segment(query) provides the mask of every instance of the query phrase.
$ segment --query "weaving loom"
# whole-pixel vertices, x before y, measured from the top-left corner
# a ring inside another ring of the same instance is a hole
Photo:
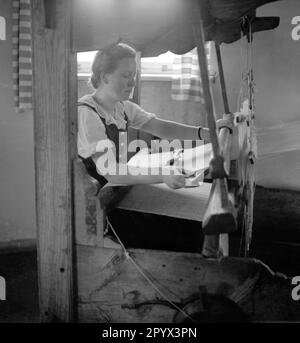
[[[200,186],[176,191],[176,200],[181,211],[171,212],[172,208],[161,209],[155,201],[151,211],[165,211],[166,215],[192,217],[206,225],[207,233],[218,235],[225,228],[225,233],[235,230],[235,217],[228,194],[227,177],[229,173],[231,136],[229,130],[223,128],[218,138],[215,126],[215,121],[204,55],[204,40],[214,40],[217,44],[236,41],[243,35],[252,40],[252,33],[277,27],[280,18],[256,18],[255,8],[272,0],[188,1],[194,6],[192,11],[186,0],[164,1],[159,5],[177,9],[164,16],[152,0],[137,0],[134,9],[139,9],[143,15],[139,16],[131,9],[132,2],[110,1],[111,7],[104,1],[93,0],[88,12],[86,0],[45,2],[34,0],[34,42],[36,77],[35,83],[36,143],[38,209],[40,305],[42,321],[118,323],[193,323],[201,321],[242,321],[250,319],[260,321],[267,315],[268,320],[289,320],[300,315],[299,305],[276,301],[278,296],[290,292],[290,280],[272,272],[262,263],[254,259],[228,257],[217,259],[206,259],[200,254],[155,250],[106,247],[104,243],[105,212],[100,209],[97,185],[89,178],[83,165],[78,160],[74,149],[76,120],[71,115],[75,113],[76,93],[76,59],[73,52],[99,49],[108,43],[123,40],[133,45],[145,56],[153,56],[168,50],[183,54],[197,45],[201,69],[209,127],[212,133],[212,148],[216,164],[210,168],[213,184],[204,183]],[[252,184],[252,169],[248,169],[249,157],[254,160],[252,148],[254,137],[251,132],[253,116],[252,99],[250,95],[246,113],[238,119],[242,134],[238,143],[247,145],[241,149],[241,163],[247,162],[241,177],[241,191],[246,197],[245,189]],[[162,196],[173,201],[175,192],[160,185],[147,186],[134,186],[117,205],[145,212],[148,201]],[[53,184],[49,185],[47,170],[55,170],[57,185],[53,193]],[[226,92],[223,86],[225,114],[230,115],[226,100]],[[248,206],[249,201],[245,205],[247,212],[247,219],[251,218],[251,210]],[[39,131],[39,127],[51,127],[57,130]],[[40,147],[48,147],[50,142],[49,152],[45,153]],[[143,202],[135,202],[147,193]],[[247,83],[252,87],[251,72]],[[192,209],[186,207],[192,203],[196,206]],[[247,243],[252,238],[249,229]],[[63,179],[68,184],[61,187]],[[58,74],[52,75],[53,70]]]

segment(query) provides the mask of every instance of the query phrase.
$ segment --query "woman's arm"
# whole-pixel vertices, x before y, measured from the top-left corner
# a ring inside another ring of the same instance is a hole
[[[101,168],[101,163],[96,163],[97,168],[99,173],[107,179],[110,183],[115,184],[127,185],[140,184],[149,184],[164,183],[171,188],[175,189],[177,188],[181,188],[185,186],[185,177],[175,168],[171,166],[166,166],[158,168],[144,168],[129,166],[126,164],[116,163],[113,167],[106,171]]]
[[[141,129],[142,130],[160,138],[169,139],[192,140],[200,140],[210,141],[210,136],[209,129],[207,128],[196,126],[187,125],[154,117],[143,125]],[[228,127],[232,133],[233,125],[232,120],[228,119],[220,119],[216,121],[216,126],[218,130],[222,127]]]
[[[200,138],[203,140],[209,140],[210,137],[208,128],[201,127],[199,133],[199,127],[188,125],[183,124],[158,118],[154,118],[149,121],[143,125],[142,130],[155,136],[166,139],[194,140],[199,140]]]

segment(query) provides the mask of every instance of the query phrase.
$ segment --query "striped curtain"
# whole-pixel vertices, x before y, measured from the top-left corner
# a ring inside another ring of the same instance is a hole
[[[199,102],[204,103],[203,93],[198,62],[197,49],[195,48],[187,53],[183,55],[176,55],[174,59],[173,66],[172,89],[171,97],[175,100],[191,100]],[[207,56],[209,62],[209,57],[210,47],[209,42],[206,46]]]
[[[13,79],[14,101],[16,111],[32,109],[32,57],[31,34],[31,9],[30,0],[13,0],[12,3],[13,7],[12,30],[12,47]]]

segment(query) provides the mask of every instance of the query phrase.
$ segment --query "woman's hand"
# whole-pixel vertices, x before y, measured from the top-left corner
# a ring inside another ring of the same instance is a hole
[[[177,169],[172,167],[173,168],[167,168],[169,169],[164,171],[166,172],[163,174],[167,174],[168,172],[168,175],[163,175],[162,178],[164,183],[169,187],[173,189],[177,189],[185,187],[185,179],[184,175],[179,173]]]

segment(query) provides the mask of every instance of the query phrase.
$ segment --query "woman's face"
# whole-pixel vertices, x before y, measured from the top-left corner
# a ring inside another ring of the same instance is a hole
[[[117,101],[121,101],[128,100],[135,85],[136,67],[136,62],[134,58],[125,58],[120,61],[118,66],[116,70],[110,74],[106,74],[108,91],[113,98]]]

